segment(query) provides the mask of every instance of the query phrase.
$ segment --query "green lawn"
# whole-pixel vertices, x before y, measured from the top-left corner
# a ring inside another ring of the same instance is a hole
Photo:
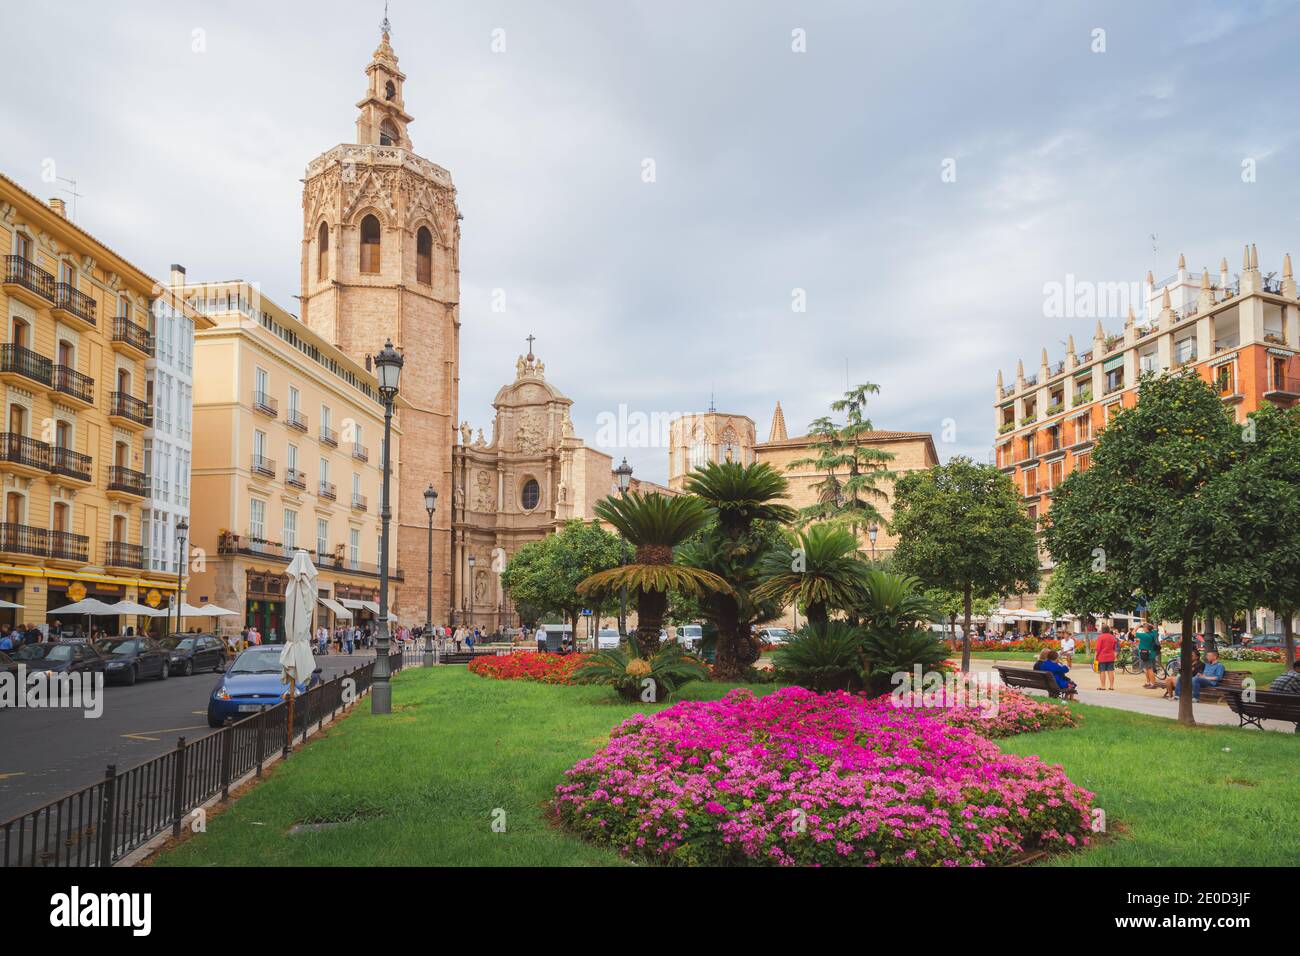
[[[621,863],[617,854],[582,843],[549,825],[542,811],[564,770],[599,747],[617,721],[648,706],[621,704],[608,688],[555,686],[479,679],[459,667],[403,670],[394,681],[394,715],[372,719],[368,701],[270,774],[269,779],[208,821],[208,832],[195,835],[157,861],[162,865],[598,865]],[[1300,735],[1214,728],[1183,729],[1171,722],[1098,707],[1078,706],[1086,718],[1081,728],[1016,737],[1002,743],[1008,750],[1062,763],[1074,781],[1096,792],[1117,839],[1062,862],[1078,864],[1173,864],[1231,865],[1300,863],[1300,842],[1294,836],[1294,767],[1300,764]],[[721,696],[731,685],[699,684],[688,687],[684,696],[697,699]],[[290,826],[301,822],[341,824],[322,830],[289,836]],[[494,810],[504,810],[505,832],[493,832]]]

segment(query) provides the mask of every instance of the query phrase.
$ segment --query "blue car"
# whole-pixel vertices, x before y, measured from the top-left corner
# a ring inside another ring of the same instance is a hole
[[[210,727],[220,727],[231,719],[239,720],[258,712],[262,706],[273,706],[288,697],[288,687],[281,682],[280,655],[283,645],[251,647],[242,652],[218,680],[210,696],[207,714]],[[312,673],[310,680],[297,684],[296,696],[300,696],[312,687],[320,683],[320,668]]]

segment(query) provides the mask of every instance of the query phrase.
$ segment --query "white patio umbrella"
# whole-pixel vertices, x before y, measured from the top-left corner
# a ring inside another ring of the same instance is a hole
[[[157,617],[167,613],[165,609],[156,609],[131,601],[123,600],[106,606],[111,613],[152,617]]]
[[[205,616],[217,617],[228,616],[237,616],[239,612],[226,609],[211,603],[208,603],[196,609]]]
[[[24,605],[18,604],[11,602],[0,600],[0,609],[19,609],[24,608]]]
[[[117,615],[119,611],[110,609],[110,605],[93,598],[85,598],[80,601],[55,609],[47,611],[47,614],[56,615],[72,614],[79,615],[102,616]]]
[[[303,549],[298,548],[288,568],[285,596],[285,646],[280,655],[282,682],[290,685],[287,738],[291,748],[292,742],[294,702],[296,684],[309,680],[316,666],[310,645],[312,618],[317,598],[317,570]]]

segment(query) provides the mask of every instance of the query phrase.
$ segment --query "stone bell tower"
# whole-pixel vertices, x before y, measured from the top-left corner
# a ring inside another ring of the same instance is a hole
[[[396,611],[408,624],[424,621],[428,518],[421,495],[430,483],[439,494],[434,523],[434,621],[445,621],[449,600],[448,566],[452,504],[452,451],[459,377],[459,218],[450,172],[413,152],[408,130],[414,119],[405,109],[404,82],[385,17],[380,42],[366,68],[366,93],[357,104],[356,143],[338,145],[309,162],[304,181],[300,304],[304,323],[364,365],[390,339],[404,355],[398,418],[403,436],[392,488],[396,559],[406,579],[398,584]],[[336,430],[346,430],[346,423],[334,421]]]

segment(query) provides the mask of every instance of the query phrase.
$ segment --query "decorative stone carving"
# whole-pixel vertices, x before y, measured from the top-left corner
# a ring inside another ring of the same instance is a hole
[[[474,492],[473,509],[479,512],[492,513],[496,512],[496,500],[492,485],[492,475],[484,471],[476,471],[474,477],[475,487]]]
[[[516,429],[519,450],[525,454],[540,454],[545,448],[545,425],[541,413],[534,411],[528,412],[521,416]]]

